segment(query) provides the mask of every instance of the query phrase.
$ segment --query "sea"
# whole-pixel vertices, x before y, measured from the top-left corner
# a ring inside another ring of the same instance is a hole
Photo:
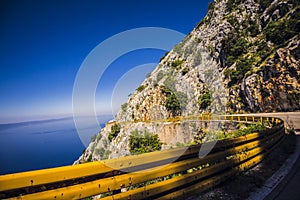
[[[67,117],[69,118],[55,119],[5,124],[0,124],[0,175],[21,172],[32,170],[44,169],[62,166],[71,165],[77,160],[84,150],[86,148],[82,142],[76,129],[74,121],[72,117]],[[93,135],[98,133],[104,125],[112,116],[106,116],[104,117],[99,117],[98,120],[101,127],[93,125],[94,126],[87,126],[85,131],[90,133],[89,138]]]

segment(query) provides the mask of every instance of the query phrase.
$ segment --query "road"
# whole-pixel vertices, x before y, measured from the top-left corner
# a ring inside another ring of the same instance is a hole
[[[298,154],[296,151],[295,154],[298,157],[294,165],[286,177],[280,182],[278,186],[274,188],[272,192],[264,199],[267,200],[285,200],[287,199],[292,200],[296,200],[300,199],[300,159],[299,155],[300,147],[300,112],[288,112],[284,113],[271,113],[255,114],[251,114],[253,117],[253,115],[264,116],[279,117],[285,121],[285,126],[294,129],[296,132],[298,149],[297,147]]]
[[[291,128],[292,128],[298,132],[299,135],[300,133],[300,111],[298,112],[291,112],[273,113],[265,113],[247,114],[242,114],[239,116],[265,116],[274,117],[278,117],[284,120],[285,122],[285,126]]]

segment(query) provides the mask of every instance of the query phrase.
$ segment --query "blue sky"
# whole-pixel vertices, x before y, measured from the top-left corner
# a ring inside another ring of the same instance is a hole
[[[99,43],[116,34],[130,29],[142,27],[161,27],[171,29],[188,34],[205,15],[209,1],[197,0],[103,0],[93,1],[53,0],[49,1],[45,0],[25,0],[2,0],[0,4],[0,24],[1,28],[0,39],[0,123],[4,123],[67,116],[72,114],[72,93],[74,81],[78,70],[86,57]],[[164,55],[164,51],[149,49],[141,51],[132,52],[115,61],[105,77],[99,82],[103,85],[97,91],[96,100],[97,114],[110,114],[109,99],[117,81],[125,73],[136,66],[145,63],[158,63],[160,58]]]

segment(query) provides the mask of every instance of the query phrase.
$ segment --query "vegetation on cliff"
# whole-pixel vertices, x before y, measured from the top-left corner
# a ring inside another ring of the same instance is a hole
[[[152,134],[147,131],[142,132],[137,130],[135,130],[131,132],[131,133],[129,141],[130,152],[134,154],[137,154],[151,152],[156,151],[161,149],[162,144],[157,134]]]
[[[111,141],[118,136],[119,132],[120,134],[121,126],[120,125],[116,123],[117,124],[112,125],[111,130],[111,131],[108,136],[109,141]]]
[[[116,115],[116,126],[101,131],[103,138],[93,138],[93,142],[83,155],[83,159],[98,160],[158,150],[165,146],[160,143],[172,146],[191,142],[198,130],[203,125],[198,124],[194,127],[187,123],[182,122],[181,125],[177,120],[159,124],[158,122],[164,122],[167,118],[180,119],[207,113],[223,114],[230,113],[289,111],[300,110],[300,34],[300,11],[299,0],[216,0],[209,5],[208,13],[186,37],[169,52],[162,57],[159,64],[121,107],[120,112]],[[209,135],[218,135],[222,138],[232,137],[245,134],[249,131],[260,130],[259,124],[254,127],[243,129],[242,124],[239,131],[229,133],[208,131]],[[121,129],[117,124],[123,124]],[[172,138],[166,140],[167,136]]]

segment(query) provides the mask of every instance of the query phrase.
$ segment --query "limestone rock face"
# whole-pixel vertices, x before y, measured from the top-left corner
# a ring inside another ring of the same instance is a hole
[[[300,45],[299,35],[293,38],[285,47],[277,49],[274,57],[270,58],[260,72],[251,75],[243,80],[242,93],[246,102],[249,101],[249,107],[253,110],[263,112],[282,111],[286,111],[299,110],[300,108],[299,100],[300,88],[299,79],[300,81],[300,68],[299,51]]]
[[[182,123],[172,122],[162,123],[163,119],[179,116],[185,117],[209,112],[214,113],[259,112],[286,111],[300,110],[300,35],[300,10],[299,1],[293,0],[276,0],[272,1],[254,0],[215,0],[210,5],[206,16],[186,37],[161,59],[160,63],[122,107],[115,120],[121,127],[120,133],[109,142],[108,138],[111,131],[109,126],[101,130],[95,141],[91,143],[77,163],[129,155],[129,142],[130,134],[135,130],[145,131],[158,134],[165,147],[171,146],[177,143],[187,143],[193,140],[196,130]]]

